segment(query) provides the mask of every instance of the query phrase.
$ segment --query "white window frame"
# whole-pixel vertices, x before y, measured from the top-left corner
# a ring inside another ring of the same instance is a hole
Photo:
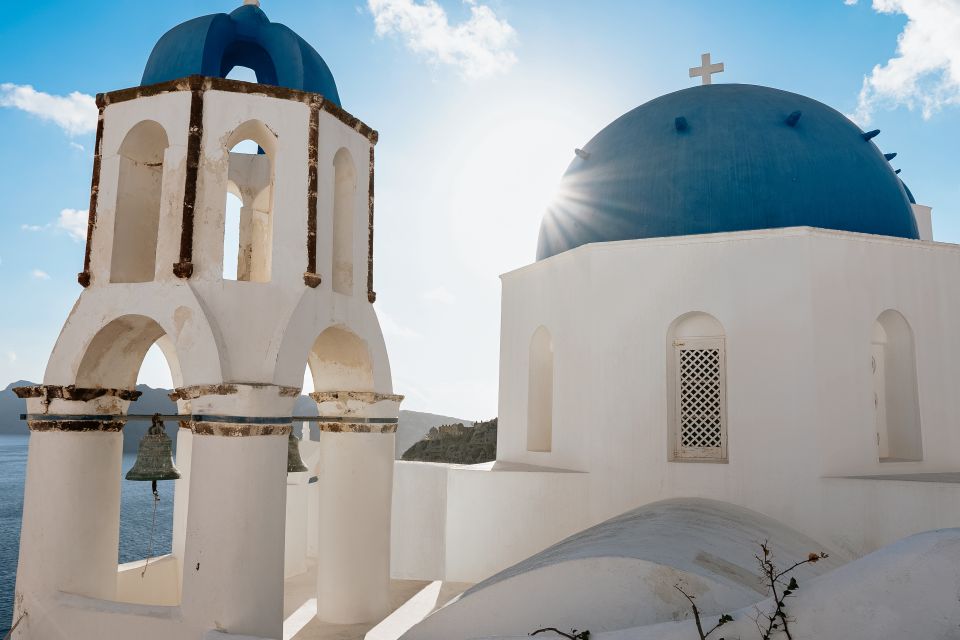
[[[672,345],[673,383],[673,412],[671,428],[672,460],[693,461],[726,462],[728,455],[728,422],[727,417],[725,340],[723,336],[680,338],[674,340]],[[683,446],[682,402],[682,364],[681,357],[684,351],[694,350],[719,350],[719,390],[721,445],[717,447],[695,447]]]

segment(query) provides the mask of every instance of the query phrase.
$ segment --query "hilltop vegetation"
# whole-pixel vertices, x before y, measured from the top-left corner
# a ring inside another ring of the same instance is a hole
[[[448,424],[432,428],[425,437],[404,452],[402,459],[409,461],[435,462],[461,464],[476,464],[496,459],[497,418],[477,423],[471,427],[460,423]]]

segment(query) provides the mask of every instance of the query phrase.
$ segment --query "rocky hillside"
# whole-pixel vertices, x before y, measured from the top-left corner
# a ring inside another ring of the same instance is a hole
[[[402,460],[464,464],[476,464],[496,459],[497,425],[497,418],[488,421],[478,422],[473,426],[467,426],[462,423],[447,424],[432,428],[425,437],[403,453]]]

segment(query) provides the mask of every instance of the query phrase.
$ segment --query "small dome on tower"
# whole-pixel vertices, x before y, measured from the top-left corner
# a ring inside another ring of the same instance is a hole
[[[811,98],[768,87],[720,83],[681,90],[650,101],[616,119],[577,152],[561,182],[560,194],[545,215],[540,229],[537,260],[589,243],[647,238],[801,226],[807,226],[915,239],[919,236],[906,189],[870,137],[839,112]]]
[[[193,75],[225,78],[235,66],[248,67],[255,72],[259,83],[321,94],[339,107],[340,101],[333,75],[322,58],[311,45],[285,25],[271,22],[255,2],[248,2],[229,14],[221,13],[196,18],[180,24],[163,35],[155,46],[149,58],[140,85],[147,85]]]

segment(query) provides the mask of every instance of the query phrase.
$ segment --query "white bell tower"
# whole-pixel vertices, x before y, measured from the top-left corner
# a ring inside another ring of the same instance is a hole
[[[333,623],[375,621],[388,611],[390,519],[395,431],[401,397],[394,395],[385,345],[373,305],[373,167],[377,132],[340,108],[338,98],[307,90],[320,56],[308,52],[293,66],[270,47],[276,32],[245,54],[222,27],[208,32],[206,44],[174,43],[223,51],[217,71],[245,62],[244,55],[273,74],[268,85],[227,80],[202,67],[193,74],[100,95],[86,254],[79,282],[84,288],[51,354],[42,385],[16,390],[27,402],[31,435],[14,618],[27,614],[13,638],[53,639],[69,628],[71,638],[201,638],[211,630],[270,639],[282,635],[287,441],[306,366],[312,370],[321,428],[316,507],[319,511],[317,615]],[[183,477],[176,481],[172,556],[138,578],[124,575],[117,566],[123,428],[143,358],[153,344],[160,346],[171,367],[180,422],[176,460]],[[263,35],[271,25],[252,0],[233,13],[207,17]],[[236,264],[224,264],[228,193],[241,199]],[[157,46],[145,73],[188,58],[163,58],[174,28]],[[246,153],[234,148],[249,140]]]

